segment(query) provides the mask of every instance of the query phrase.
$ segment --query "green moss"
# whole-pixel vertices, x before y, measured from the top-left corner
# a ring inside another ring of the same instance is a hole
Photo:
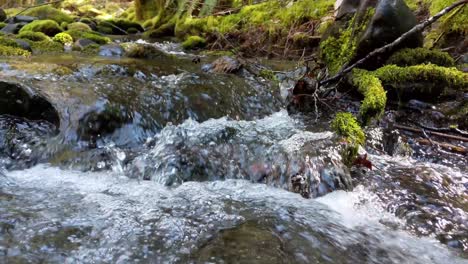
[[[441,66],[452,67],[455,65],[455,61],[448,53],[436,50],[431,50],[424,48],[418,48],[414,49],[403,49],[399,51],[394,54],[388,59],[386,64],[393,64],[399,66],[408,66],[417,65],[425,63],[430,63]]]
[[[62,44],[69,44],[73,43],[73,39],[68,33],[62,32],[63,33],[58,33],[58,34],[54,36],[52,40],[56,42],[58,42]]]
[[[127,31],[128,34],[136,34],[140,32],[138,29],[134,28],[129,28]]]
[[[352,166],[358,154],[359,148],[360,146],[365,144],[365,135],[355,118],[351,113],[337,113],[331,124],[333,130],[340,136],[344,139],[346,143],[338,150],[342,158],[343,163],[349,167]]]
[[[385,107],[387,99],[386,92],[383,87],[381,81],[371,73],[365,70],[358,69],[354,69],[352,73],[351,82],[358,90],[364,97],[364,99],[361,103],[360,112],[361,120],[362,118],[364,124],[368,124],[373,118],[379,118],[384,112]]]
[[[68,75],[69,75],[73,73],[73,70],[68,67],[64,66],[60,66],[56,68],[52,71],[56,74],[61,76]]]
[[[59,53],[64,51],[64,48],[62,44],[57,42],[47,40],[43,41],[31,41],[27,40],[30,44],[33,51],[33,53],[37,54],[48,53]]]
[[[0,22],[0,29],[3,29],[7,24],[3,22]]]
[[[335,74],[348,62],[352,59],[355,54],[360,35],[363,33],[369,20],[373,15],[375,10],[373,8],[369,8],[362,19],[359,19],[356,15],[349,21],[347,26],[340,30],[339,34],[333,34],[320,43],[320,54],[322,59],[326,64],[331,74]]]
[[[17,48],[21,48],[20,47],[14,40],[7,37],[0,37],[0,45],[5,46]]]
[[[401,67],[394,65],[387,65],[373,72],[374,75],[382,82],[384,86],[389,86],[398,87],[398,84],[405,83],[417,83],[422,82],[431,84],[432,86],[436,86],[443,91],[449,88],[454,90],[467,91],[468,89],[468,74],[458,70],[459,69],[439,66],[432,64],[424,64],[422,65],[418,65],[405,67]]]
[[[54,36],[59,33],[63,31],[61,27],[58,24],[58,23],[52,20],[36,20],[24,26],[20,31],[20,33],[27,31],[37,32],[41,32],[49,36]]]
[[[96,44],[93,44],[89,45],[85,47],[80,51],[83,53],[89,55],[94,55],[98,54],[100,46]]]
[[[272,70],[266,69],[262,69],[259,74],[259,76],[265,79],[273,81],[278,81],[278,79],[276,75]]]
[[[0,44],[0,56],[16,56],[27,57],[31,55],[32,54],[28,51],[24,50],[20,48],[8,46],[3,46],[5,45]]]
[[[450,13],[441,18],[439,23],[441,27],[444,32],[457,32],[465,35],[468,34],[468,23],[465,21],[468,21],[468,9],[467,5],[462,5],[460,8],[463,10],[458,11],[458,8]],[[434,15],[457,1],[458,0],[433,0],[428,2],[430,2],[430,6],[429,10],[431,15]]]
[[[44,5],[46,6],[42,6],[29,9],[24,12],[23,11],[23,15],[36,17],[43,20],[53,20],[59,23],[65,22],[69,23],[73,22],[73,18],[65,13],[49,5]]]
[[[127,57],[136,58],[146,58],[151,59],[159,57],[163,55],[163,53],[155,47],[151,45],[144,45],[132,43],[128,43],[124,44],[121,45],[124,49]]]
[[[332,120],[331,127],[337,134],[345,138],[349,143],[359,145],[364,145],[366,137],[362,129],[354,116],[350,113],[341,112],[336,114],[335,118]]]
[[[82,22],[76,22],[68,25],[67,29],[70,30],[88,31],[92,31],[91,27],[87,24]]]
[[[206,45],[206,40],[203,38],[199,36],[190,36],[182,43],[182,47],[185,49],[189,49],[202,48]]]
[[[131,28],[135,28],[139,31],[143,31],[143,29],[141,25],[139,23],[124,19],[116,19],[112,20],[108,20],[104,22],[109,23],[118,27],[126,31]]]
[[[98,44],[103,45],[111,42],[111,39],[100,34],[96,32],[90,31],[92,32],[88,32],[76,30],[69,30],[65,32],[68,33],[74,40],[75,41],[79,39],[89,39],[97,43]]]
[[[48,36],[41,32],[23,31],[18,34],[18,38],[23,39],[25,39],[33,41],[39,41],[50,40],[50,38]]]

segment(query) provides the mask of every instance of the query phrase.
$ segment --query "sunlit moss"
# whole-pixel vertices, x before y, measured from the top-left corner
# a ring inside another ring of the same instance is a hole
[[[33,53],[37,54],[48,53],[59,53],[64,51],[64,47],[61,43],[47,40],[43,40],[45,41],[28,41],[31,46]]]
[[[320,43],[320,52],[322,60],[326,63],[330,73],[335,74],[348,62],[352,59],[355,54],[360,34],[364,31],[369,20],[373,15],[375,10],[373,8],[369,8],[366,13],[363,19],[359,19],[359,23],[356,15],[348,22],[348,26],[344,28],[337,34],[330,35],[330,36]]]
[[[14,56],[27,57],[31,55],[31,53],[30,52],[17,47],[5,46],[0,44],[0,56]]]
[[[58,23],[52,20],[36,20],[24,26],[20,31],[20,33],[23,32],[28,31],[37,32],[41,32],[49,36],[54,36],[59,33],[63,31],[61,27],[60,27]]]
[[[459,69],[439,66],[432,64],[424,64],[422,65],[418,65],[405,67],[401,67],[394,65],[388,65],[378,69],[372,73],[382,82],[383,86],[391,86],[398,87],[398,84],[405,83],[414,83],[423,82],[430,83],[431,87],[438,86],[442,91],[449,88],[455,90],[468,91],[468,74],[458,70]]]
[[[56,42],[58,42],[62,44],[69,44],[73,43],[73,38],[67,33],[63,32],[55,35],[52,40]]]
[[[388,59],[386,64],[393,64],[399,66],[409,66],[421,64],[426,63],[431,63],[436,65],[443,66],[451,67],[455,65],[455,61],[448,53],[437,50],[431,50],[424,48],[418,48],[414,49],[403,49],[395,53]]]
[[[379,118],[384,112],[385,107],[387,99],[386,92],[383,87],[381,81],[371,73],[365,70],[358,69],[354,69],[352,73],[351,82],[358,90],[364,97],[360,107],[360,114],[364,124],[368,124],[373,118]]]
[[[22,16],[23,15],[36,17],[43,20],[53,20],[60,24],[60,23],[65,22],[69,23],[73,22],[73,18],[65,13],[49,5],[45,5],[43,6],[31,8],[23,12]]]
[[[75,30],[69,30],[65,32],[68,33],[74,40],[75,41],[79,39],[88,39],[93,41],[99,44],[103,45],[111,42],[111,39],[107,37],[103,36],[96,32],[90,32]]]
[[[365,135],[361,127],[355,117],[350,113],[345,112],[341,112],[336,114],[335,118],[331,121],[331,128],[339,135],[345,138],[349,143],[353,144],[364,145],[365,141]]]
[[[82,22],[76,22],[74,23],[68,24],[67,29],[70,30],[90,31],[92,31],[91,27],[87,24]]]

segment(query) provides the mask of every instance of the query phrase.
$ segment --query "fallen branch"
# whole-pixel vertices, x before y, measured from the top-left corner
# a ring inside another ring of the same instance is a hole
[[[419,139],[415,140],[420,144],[425,145],[435,145],[441,148],[449,151],[454,152],[461,154],[468,154],[468,150],[465,148],[461,146],[457,146],[452,144],[433,141],[426,139]]]
[[[438,132],[431,131],[427,131],[426,129],[425,133],[432,135],[449,139],[454,140],[462,141],[464,142],[468,142],[468,138],[464,137],[447,134]],[[422,129],[415,128],[406,126],[400,125],[395,124],[393,127],[398,129],[416,133],[423,134],[424,134],[424,130]]]
[[[323,86],[332,82],[338,81],[348,73],[354,68],[364,63],[364,62],[378,54],[386,52],[394,48],[405,40],[412,35],[423,30],[423,29],[437,21],[437,20],[459,6],[467,4],[468,0],[461,0],[447,7],[432,17],[417,25],[402,35],[394,41],[384,46],[373,51],[363,58],[359,60],[350,66],[340,71],[339,73],[332,77],[320,82],[320,86]]]

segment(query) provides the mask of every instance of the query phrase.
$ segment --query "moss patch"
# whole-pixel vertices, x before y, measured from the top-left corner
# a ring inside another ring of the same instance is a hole
[[[90,32],[75,30],[69,30],[65,32],[68,33],[74,40],[75,41],[79,39],[88,39],[93,41],[97,43],[98,44],[103,45],[111,42],[111,39],[100,34],[96,32]]]
[[[68,24],[67,29],[70,30],[88,31],[92,31],[91,27],[87,24],[82,22],[76,22],[74,23]]]
[[[29,9],[24,12],[23,15],[36,17],[43,20],[53,20],[59,23],[65,22],[69,23],[73,22],[73,18],[65,13],[49,5],[44,5],[46,6],[42,6]]]
[[[27,31],[37,32],[41,32],[49,36],[54,36],[59,33],[63,31],[61,27],[58,24],[58,23],[52,20],[36,20],[24,26],[20,31],[20,33]]]
[[[431,50],[424,48],[417,48],[415,49],[403,49],[395,53],[388,59],[386,64],[393,64],[399,66],[410,66],[417,65],[425,63],[430,63],[441,66],[452,67],[455,65],[455,61],[448,53],[436,50]]]
[[[337,134],[345,138],[349,143],[353,144],[364,145],[365,141],[365,135],[363,131],[355,117],[350,113],[345,112],[341,112],[336,114],[335,118],[332,120],[331,127]]]
[[[383,87],[381,81],[375,76],[371,73],[365,70],[358,69],[354,69],[352,73],[351,82],[358,90],[364,97],[364,99],[361,103],[360,114],[364,124],[368,124],[372,118],[379,118],[383,113],[386,105],[387,99],[386,92]]]
[[[31,53],[30,52],[17,47],[5,46],[0,44],[0,56],[16,56],[27,57],[31,55]]]
[[[206,41],[204,38],[197,36],[190,36],[182,43],[182,47],[185,49],[189,49],[202,48],[206,45]]]
[[[389,86],[398,87],[398,84],[405,83],[413,83],[424,82],[433,84],[443,91],[450,89],[464,91],[468,91],[468,74],[458,70],[459,69],[438,66],[433,64],[425,64],[419,65],[405,67],[401,67],[394,65],[387,65],[373,72],[374,75],[382,82],[384,86]]]
[[[58,33],[58,34],[54,36],[52,40],[56,42],[58,42],[62,44],[69,44],[73,43],[73,39],[68,33],[62,32],[63,33]]]
[[[344,27],[336,34],[331,35],[320,43],[320,54],[322,59],[326,64],[331,74],[335,74],[347,63],[352,59],[355,54],[360,35],[365,31],[368,22],[372,17],[375,11],[373,8],[369,8],[362,19],[359,19],[356,14],[348,23],[347,26]]]
[[[59,53],[64,51],[64,48],[62,44],[57,42],[46,40],[44,41],[28,41],[30,44],[33,51],[33,53],[37,54],[50,53]]]
[[[18,38],[23,39],[25,39],[33,41],[39,41],[50,40],[50,38],[48,36],[41,32],[24,31],[18,34]]]

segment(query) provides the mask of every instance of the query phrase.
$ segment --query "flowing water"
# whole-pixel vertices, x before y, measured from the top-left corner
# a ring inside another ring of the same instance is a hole
[[[328,128],[328,121],[286,112],[278,87],[248,74],[230,75],[205,73],[175,46],[158,44],[169,55],[156,60],[142,60],[75,57],[34,58],[32,62],[4,60],[0,74],[2,83],[14,83],[37,90],[48,99],[58,112],[60,122],[35,120],[27,116],[0,115],[0,263],[468,263],[468,178],[465,156],[448,156],[441,162],[425,153],[408,157],[369,152],[369,157],[375,168],[371,171],[355,171],[351,174],[342,163],[339,153],[342,146],[339,140]],[[307,199],[292,191],[291,178],[306,174],[311,181],[298,187],[314,199]],[[382,131],[374,128],[372,146],[383,149]]]

